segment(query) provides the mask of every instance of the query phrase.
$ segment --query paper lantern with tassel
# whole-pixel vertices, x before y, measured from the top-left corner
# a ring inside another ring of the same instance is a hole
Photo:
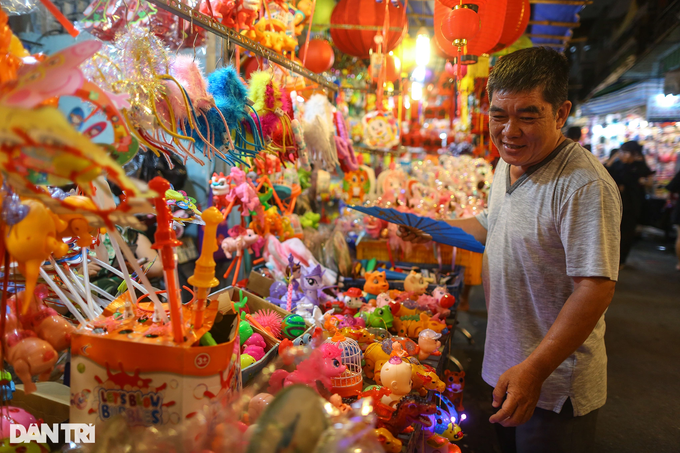
[[[480,25],[480,20],[476,10],[476,5],[466,4],[461,5],[457,5],[447,13],[443,20],[441,28],[442,35],[450,42],[459,48],[465,47],[470,39],[474,38],[479,31]]]
[[[477,6],[480,20],[480,30],[474,37],[468,40],[465,54],[461,54],[456,46],[443,35],[442,26],[449,9],[439,0],[435,0],[434,17],[435,40],[442,51],[451,57],[457,57],[462,64],[474,64],[482,54],[488,53],[497,45],[502,34],[507,5],[507,0],[465,0],[465,3]]]
[[[335,8],[331,17],[331,25],[383,26],[385,18],[385,3],[379,3],[374,0],[341,0]],[[336,28],[331,28],[331,36],[336,47],[344,53],[364,59],[369,58],[370,50],[377,51],[377,47],[374,38],[378,32],[374,30],[360,30]],[[398,8],[390,1],[387,6],[389,13],[389,28],[403,29],[406,25],[405,10],[402,5]],[[400,42],[403,35],[401,31],[388,31],[382,51],[388,52],[394,49]]]

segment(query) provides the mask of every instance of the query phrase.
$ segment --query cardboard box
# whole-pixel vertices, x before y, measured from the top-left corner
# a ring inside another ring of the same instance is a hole
[[[69,387],[57,382],[36,382],[37,391],[27,395],[22,384],[16,385],[16,390],[9,404],[24,409],[35,416],[38,419],[42,419],[46,424],[64,423],[69,419],[70,401],[70,391]]]
[[[121,324],[119,315],[122,305],[120,300],[115,300],[95,322],[104,332],[83,328],[77,329],[72,338],[70,423],[97,423],[123,413],[131,426],[174,425],[200,411],[218,411],[223,398],[229,398],[241,389],[240,356],[237,316],[232,312],[218,313],[218,304],[216,296],[211,295],[205,311],[205,323],[203,329],[193,330],[191,326],[191,312],[189,307],[184,307],[185,341],[179,344],[173,342],[171,329],[152,324],[149,319],[135,317]],[[218,344],[214,346],[193,346],[208,329]]]
[[[248,291],[233,287],[229,287],[215,293],[210,297],[215,296],[219,302],[219,312],[231,310],[232,305],[232,301],[239,301],[238,291],[242,291],[244,296],[247,297],[247,305],[251,313],[263,309],[273,310],[278,313],[284,318],[292,314]],[[269,349],[265,356],[257,362],[243,369],[242,370],[242,380],[245,385],[267,365],[278,356],[278,346],[281,340],[260,329],[253,327],[254,331],[262,335]],[[310,323],[306,322],[307,329],[305,333],[311,333],[313,327]]]

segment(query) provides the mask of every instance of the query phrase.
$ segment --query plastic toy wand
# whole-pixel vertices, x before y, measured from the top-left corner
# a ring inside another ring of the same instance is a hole
[[[168,181],[160,177],[155,177],[149,183],[149,188],[157,192],[160,196],[153,198],[157,214],[157,229],[154,236],[155,242],[152,248],[158,250],[162,262],[168,299],[170,307],[173,336],[176,343],[182,343],[184,339],[183,322],[181,308],[181,302],[177,272],[177,256],[174,250],[175,247],[182,245],[181,241],[177,240],[176,235],[172,227],[172,218],[170,210],[166,203],[165,193],[172,187]]]
[[[204,318],[204,312],[208,295],[210,289],[218,285],[219,281],[215,276],[215,268],[216,264],[213,255],[218,249],[216,238],[218,225],[223,221],[223,214],[215,207],[211,207],[202,212],[202,218],[205,223],[201,253],[195,264],[194,274],[188,278],[188,283],[194,287],[196,297],[196,301],[193,308],[193,323],[194,329],[198,329],[202,327]]]

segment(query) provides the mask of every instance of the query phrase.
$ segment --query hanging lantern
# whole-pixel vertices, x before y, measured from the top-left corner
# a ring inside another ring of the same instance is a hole
[[[464,4],[462,5],[457,5],[444,17],[441,28],[442,35],[460,50],[467,45],[469,40],[475,37],[479,31],[480,26],[479,17],[477,13],[477,6],[470,4]]]
[[[305,67],[311,71],[318,74],[327,71],[333,66],[334,60],[334,52],[331,46],[327,41],[319,39],[313,39],[309,41],[307,56],[305,60],[305,47],[303,44],[300,49],[299,58],[305,62]]]
[[[340,0],[331,16],[331,25],[348,26],[363,26],[382,27],[385,20],[385,3],[379,3],[374,0]],[[374,30],[362,30],[331,27],[330,32],[335,46],[344,53],[364,59],[369,58],[371,50],[376,51],[377,47],[374,41],[375,35],[381,32]],[[405,8],[401,5],[397,8],[391,1],[388,5],[390,29],[394,28],[403,29],[406,25]],[[400,42],[403,35],[401,31],[388,31],[383,46],[383,52],[388,52],[395,49]]]
[[[457,57],[462,64],[473,64],[477,62],[479,56],[489,53],[498,43],[503,29],[507,6],[507,0],[494,0],[492,5],[488,0],[466,0],[465,4],[476,5],[478,9],[480,28],[476,35],[468,41],[466,48],[459,51],[457,47],[443,35],[442,26],[449,10],[440,0],[434,0],[434,22],[435,40],[443,52],[450,57]]]
[[[517,41],[526,29],[530,18],[531,12],[529,0],[507,0],[507,6],[505,20],[502,33],[498,43],[491,52],[494,53],[499,51],[508,47]]]

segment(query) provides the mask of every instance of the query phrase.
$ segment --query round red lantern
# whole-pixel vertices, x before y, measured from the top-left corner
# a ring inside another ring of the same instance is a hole
[[[381,31],[371,30],[364,30],[345,28],[334,28],[333,25],[346,26],[362,26],[383,27],[385,19],[385,2],[378,3],[374,0],[340,0],[333,11],[331,18],[331,25],[330,32],[335,46],[344,53],[364,59],[369,58],[371,50],[378,51],[374,38]],[[390,0],[387,4],[389,15],[389,29],[403,29],[407,24],[405,10],[402,4],[398,9]],[[400,31],[388,31],[383,46],[382,52],[388,52],[394,49],[400,42],[404,33]]]
[[[299,56],[300,60],[305,61],[305,67],[311,71],[318,74],[328,70],[334,65],[334,52],[331,46],[327,41],[319,39],[313,39],[309,41],[307,56],[305,60],[305,47],[303,44],[300,49]]]
[[[498,43],[490,53],[495,53],[508,47],[517,41],[526,29],[530,18],[531,12],[529,0],[507,0],[507,6],[505,20],[502,33]]]
[[[259,57],[251,56],[244,59],[241,63],[241,71],[244,75],[244,80],[249,80],[252,72],[256,71],[262,67],[262,61]]]
[[[468,41],[476,36],[479,31],[479,18],[476,5],[467,4],[457,5],[444,17],[441,28],[442,35],[454,45],[460,48],[467,45]]]
[[[478,33],[472,38],[468,40],[465,53],[456,46],[443,35],[442,26],[449,9],[439,0],[435,0],[434,11],[434,22],[435,40],[442,51],[450,57],[457,57],[462,64],[473,64],[477,62],[478,56],[489,52],[498,44],[503,28],[507,6],[507,0],[494,0],[492,7],[486,0],[465,0],[467,4],[476,5],[478,9],[480,28]]]

